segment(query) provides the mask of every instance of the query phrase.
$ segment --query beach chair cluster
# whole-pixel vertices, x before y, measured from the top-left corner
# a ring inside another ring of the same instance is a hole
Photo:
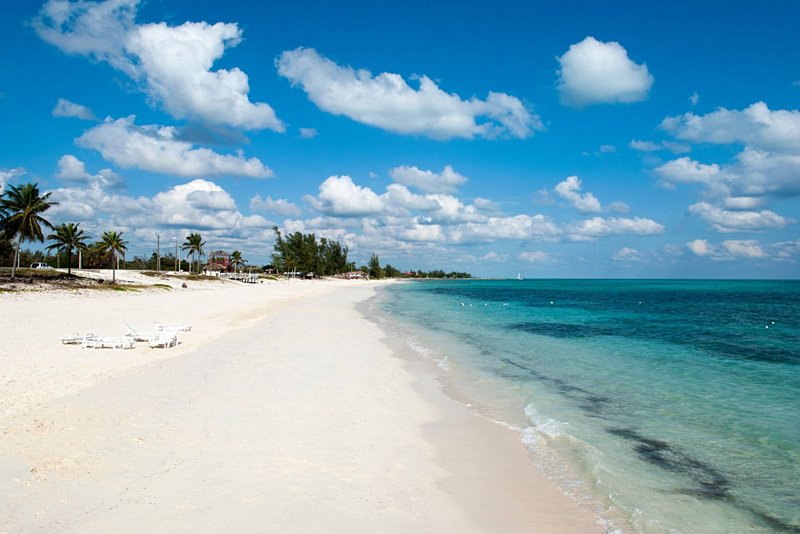
[[[62,344],[70,344],[79,345],[85,349],[109,348],[114,349],[132,349],[135,342],[146,342],[150,348],[168,348],[177,346],[178,342],[177,336],[179,332],[189,332],[192,326],[183,324],[167,324],[155,322],[152,330],[148,331],[139,330],[125,323],[126,333],[119,337],[105,337],[90,333],[83,334],[73,333],[61,338]]]

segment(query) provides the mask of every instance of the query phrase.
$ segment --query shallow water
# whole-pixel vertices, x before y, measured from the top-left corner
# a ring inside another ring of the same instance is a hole
[[[638,532],[799,532],[800,524],[800,283],[779,281],[515,280],[507,281],[441,281],[401,284],[387,287],[378,306],[414,350],[441,362],[448,390],[494,420],[519,429],[531,450],[532,458],[569,493],[589,507],[590,496],[625,517],[626,527]]]

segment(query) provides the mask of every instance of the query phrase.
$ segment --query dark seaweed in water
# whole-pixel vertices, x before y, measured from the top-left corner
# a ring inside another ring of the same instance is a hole
[[[800,354],[780,347],[761,344],[751,344],[747,336],[728,331],[725,338],[721,338],[713,333],[698,326],[687,326],[679,336],[673,328],[664,328],[655,323],[645,324],[640,321],[618,318],[613,321],[603,322],[594,322],[581,324],[557,322],[533,322],[517,323],[506,326],[509,330],[523,331],[538,335],[560,338],[586,338],[600,336],[614,336],[655,340],[700,348],[721,357],[744,360],[754,360],[775,363],[800,364]]]
[[[518,363],[508,358],[502,358],[501,361],[508,365],[524,372],[527,379],[533,379],[539,382],[547,384],[560,393],[574,399],[582,410],[590,415],[598,416],[602,414],[605,405],[611,402],[610,398],[596,394],[579,387],[568,384],[562,379],[545,375],[527,366]],[[513,379],[514,377],[507,374],[504,377]]]
[[[725,501],[737,507],[750,513],[766,525],[775,530],[787,532],[800,532],[800,528],[786,523],[777,518],[738,500],[731,492],[731,481],[723,474],[711,466],[693,457],[678,447],[663,441],[650,438],[643,436],[633,429],[627,428],[608,428],[607,432],[624,439],[634,442],[633,449],[641,459],[662,469],[678,472],[686,476],[700,487],[688,488],[679,492],[701,498]]]

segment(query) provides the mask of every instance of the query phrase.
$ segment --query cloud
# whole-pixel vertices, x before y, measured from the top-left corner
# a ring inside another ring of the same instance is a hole
[[[238,211],[234,200],[229,193],[215,183],[199,178],[160,192],[151,197],[133,197],[110,193],[103,183],[97,181],[73,187],[57,188],[51,197],[60,203],[47,212],[54,221],[64,221],[77,222],[88,229],[102,230],[111,227],[148,237],[158,232],[202,231],[207,242],[212,236],[215,242],[224,241],[247,245],[258,237],[260,229],[266,236],[272,223],[257,215],[246,216]],[[266,240],[260,243],[265,246]]]
[[[599,152],[602,153],[612,153],[616,152],[616,148],[614,145],[604,144],[599,147]]]
[[[581,180],[576,176],[570,176],[555,186],[554,192],[562,198],[568,201],[574,207],[582,213],[597,212],[602,210],[599,200],[591,193],[580,194],[582,187]]]
[[[94,175],[87,172],[84,163],[73,155],[67,154],[60,158],[58,165],[58,171],[55,176],[62,180],[89,184],[96,183],[104,188],[118,187],[124,184],[123,180],[115,173],[110,169],[103,169]]]
[[[498,254],[494,252],[490,252],[479,258],[483,261],[496,262],[502,262],[508,260],[508,255]]]
[[[356,185],[349,176],[330,176],[319,187],[319,195],[315,198],[310,196],[304,197],[316,210],[336,216],[354,217],[381,214],[385,208],[383,200],[373,191],[369,188]]]
[[[800,110],[770,110],[764,102],[757,102],[742,110],[731,110],[720,108],[706,115],[697,115],[690,113],[674,117],[666,117],[660,126],[680,139],[697,143],[726,144],[741,143],[758,150],[796,154],[800,152]]]
[[[761,258],[766,255],[758,242],[754,240],[727,240],[722,243],[722,245],[731,255],[735,256],[753,258]]]
[[[238,68],[211,70],[213,64],[223,56],[226,49],[238,45],[242,39],[242,33],[236,24],[215,24],[187,22],[179,26],[169,26],[164,23],[137,25],[135,20],[140,0],[108,0],[104,2],[49,0],[31,22],[35,30],[42,39],[68,53],[82,55],[108,63],[136,81],[151,100],[160,105],[175,118],[250,130],[266,128],[281,132],[286,128],[267,103],[253,103],[248,99],[249,87],[247,75]]]
[[[191,143],[178,140],[177,130],[173,127],[152,125],[136,126],[134,116],[114,120],[108,118],[101,124],[87,131],[76,141],[79,146],[96,150],[106,159],[124,168],[135,168],[150,171],[187,177],[215,175],[234,175],[255,178],[266,178],[274,174],[256,158],[245,159],[242,155],[224,155],[205,148],[194,148]]]
[[[125,37],[135,26],[134,19],[141,0],[110,0],[103,2],[98,2],[59,0],[48,0],[31,22],[34,29],[40,38],[70,54],[84,55],[99,61],[106,61],[116,68],[132,74],[132,67],[124,56],[124,45]]]
[[[60,98],[52,112],[53,117],[70,117],[79,118],[85,120],[97,120],[93,112],[88,107],[74,103],[66,99]]]
[[[783,228],[792,221],[781,216],[770,210],[754,211],[736,211],[726,210],[712,205],[706,202],[700,202],[689,206],[689,213],[699,216],[720,232],[728,232],[745,231],[756,232]]]
[[[695,92],[688,99],[691,104],[691,105],[695,106],[699,103],[700,99],[699,93]]]
[[[641,254],[638,250],[628,247],[623,247],[612,255],[612,259],[616,261],[628,261],[630,262],[641,261],[642,257]]]
[[[773,199],[800,196],[800,130],[800,110],[770,110],[764,102],[757,102],[742,110],[719,109],[706,115],[696,115],[692,113],[665,118],[660,126],[679,139],[691,142],[729,145],[741,143],[745,147],[727,163],[706,165],[684,157],[667,163],[655,169],[665,185],[680,183],[699,183],[705,187],[705,193],[714,209],[706,203],[694,206],[694,211],[713,223],[721,231],[731,231],[738,228],[750,230],[779,228],[786,224],[787,220],[771,211],[750,211],[738,215],[726,210],[750,210],[767,205]]]
[[[619,218],[615,217],[607,218],[603,218],[598,216],[572,224],[568,229],[569,235],[572,240],[583,241],[594,239],[598,237],[613,235],[633,234],[640,235],[651,235],[663,233],[666,230],[664,226],[650,219],[641,217],[627,218]]]
[[[323,110],[336,115],[344,115],[356,121],[396,133],[408,135],[420,135],[439,140],[458,138],[472,139],[476,137],[491,138],[503,136],[526,138],[543,128],[540,118],[530,112],[520,100],[504,93],[490,92],[485,100],[474,98],[464,101],[457,95],[442,91],[435,82],[426,76],[418,77],[418,89],[411,88],[399,74],[383,73],[374,76],[367,70],[342,67],[308,47],[283,52],[275,61],[279,74],[304,90],[311,101]]]
[[[546,253],[542,251],[526,251],[517,255],[518,259],[523,260],[530,263],[546,263],[551,261],[551,257]]]
[[[4,189],[6,185],[11,179],[16,177],[25,175],[27,171],[22,167],[18,167],[11,169],[0,169],[0,191]]]
[[[768,244],[763,244],[755,240],[727,240],[715,245],[703,239],[698,239],[687,243],[687,247],[697,256],[710,259],[714,261],[729,261],[747,259],[763,259],[780,262],[788,261],[794,262],[800,253],[800,240],[779,242]]]
[[[419,169],[415,166],[402,166],[396,167],[390,170],[390,176],[396,183],[416,188],[427,193],[452,193],[456,191],[460,185],[464,184],[468,179],[464,176],[458,173],[449,165],[444,167],[441,173],[435,173],[432,171]]]
[[[250,209],[253,211],[266,211],[285,216],[292,216],[296,217],[301,215],[302,211],[299,207],[285,199],[281,199],[273,200],[271,196],[267,196],[265,200],[258,194],[250,199]]]
[[[693,160],[687,157],[682,157],[675,160],[670,161],[656,168],[655,173],[660,176],[664,185],[672,185],[676,183],[694,183],[703,184],[711,188],[718,183],[724,178],[723,174],[719,165],[715,164],[706,165]]]
[[[571,45],[566,53],[557,59],[560,65],[557,84],[561,103],[578,108],[601,103],[628,103],[646,100],[654,79],[649,73],[646,64],[639,65],[631,61],[626,50],[617,42],[601,42],[589,36],[579,43]]]
[[[549,218],[541,214],[533,215],[520,214],[514,216],[490,217],[482,221],[465,223],[452,228],[450,233],[452,241],[456,243],[482,241],[539,239],[555,241],[562,235],[562,230]]]
[[[708,240],[703,239],[696,239],[686,244],[687,248],[689,248],[695,255],[700,256],[708,256],[714,254],[713,248],[709,246]]]
[[[687,145],[670,141],[662,141],[658,143],[652,141],[636,140],[631,140],[628,147],[641,152],[652,152],[664,150],[668,150],[674,153],[686,153],[691,151],[691,147]]]
[[[622,213],[628,213],[630,209],[628,205],[623,202],[619,201],[614,201],[608,205],[608,210],[610,211]]]
[[[319,134],[315,128],[299,128],[300,136],[301,138],[306,139],[310,139],[315,137]]]

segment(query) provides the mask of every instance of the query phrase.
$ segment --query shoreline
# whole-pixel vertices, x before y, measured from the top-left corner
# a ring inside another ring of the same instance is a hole
[[[448,478],[442,481],[442,487],[467,509],[477,523],[494,532],[532,532],[583,533],[608,531],[610,519],[599,509],[600,503],[584,488],[580,492],[588,501],[581,505],[533,462],[521,429],[497,420],[477,410],[468,396],[454,389],[453,377],[441,367],[441,361],[423,355],[416,349],[410,347],[403,332],[409,325],[400,327],[383,318],[369,318],[380,295],[358,305],[361,313],[384,330],[386,337],[385,342],[393,354],[415,378],[414,389],[436,408],[439,417],[436,422],[425,425],[423,436],[437,449],[437,463],[449,473]],[[615,518],[614,532],[621,532],[622,518]],[[496,510],[504,510],[503,514],[495,514]],[[468,450],[462,446],[469,443]]]
[[[429,373],[395,353],[386,342],[387,334],[356,308],[375,294],[376,283],[316,281],[165,293],[72,296],[45,294],[0,301],[5,317],[19,317],[13,328],[6,322],[0,329],[11,341],[2,352],[4,392],[0,398],[0,487],[7,500],[0,508],[5,525],[0,532],[26,532],[48,527],[63,531],[190,531],[217,526],[241,531],[267,526],[284,531],[479,532],[584,532],[601,529],[567,500],[558,507],[546,504],[557,488],[547,479],[532,481],[519,470],[535,471],[519,441],[447,399]],[[178,349],[91,350],[53,344],[82,320],[109,329],[122,315],[138,328],[153,309],[160,310],[160,321],[195,323]]]

